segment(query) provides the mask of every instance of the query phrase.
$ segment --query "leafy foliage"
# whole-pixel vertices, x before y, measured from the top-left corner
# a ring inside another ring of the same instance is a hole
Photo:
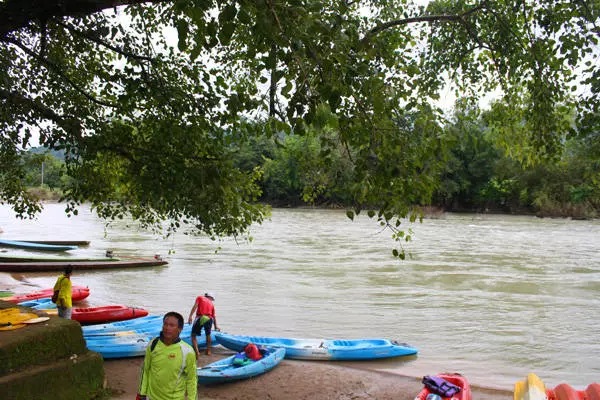
[[[259,137],[279,139],[284,133],[300,144],[303,136],[314,138],[303,151],[320,152],[322,163],[314,171],[337,164],[342,154],[353,167],[349,196],[354,214],[375,203],[380,209],[374,214],[403,241],[408,235],[399,228],[398,217],[420,217],[412,205],[429,203],[454,138],[444,133],[442,112],[435,104],[449,79],[458,91],[472,98],[499,87],[504,97],[487,122],[493,134],[519,157],[533,162],[558,155],[568,132],[588,135],[598,113],[597,27],[599,7],[589,2],[505,0],[437,0],[424,9],[406,0],[370,1],[249,1],[245,0],[136,2],[114,9],[115,1],[48,3],[38,10],[26,1],[7,0],[0,5],[0,57],[1,201],[14,205],[17,213],[36,211],[20,182],[23,172],[17,161],[20,149],[29,147],[33,131],[39,132],[40,144],[65,151],[67,173],[74,179],[64,194],[71,210],[89,200],[100,216],[117,219],[130,214],[147,226],[162,227],[162,221],[169,221],[169,232],[186,223],[210,235],[238,235],[266,216],[269,209],[256,203],[262,192],[257,180],[262,171],[242,169],[232,161],[232,152]],[[315,199],[330,182],[304,167],[305,199]],[[570,93],[579,84],[590,88],[585,103]],[[578,109],[577,131],[566,116]]]

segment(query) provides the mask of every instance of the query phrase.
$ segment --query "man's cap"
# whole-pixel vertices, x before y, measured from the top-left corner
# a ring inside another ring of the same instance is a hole
[[[205,295],[205,297],[209,297],[213,300],[215,300],[215,298],[213,294],[209,292],[206,292]]]

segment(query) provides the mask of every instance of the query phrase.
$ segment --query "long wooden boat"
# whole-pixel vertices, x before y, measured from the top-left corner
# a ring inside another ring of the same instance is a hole
[[[29,242],[10,240],[4,240],[0,239],[0,246],[5,247],[11,247],[29,250],[44,251],[63,251],[74,250],[78,248],[77,246],[67,245],[56,245],[39,243],[33,242]]]
[[[91,257],[69,256],[48,256],[28,254],[0,254],[0,262],[60,262],[83,261],[103,262],[114,261],[121,261],[121,258],[115,257]]]
[[[235,351],[242,351],[245,346],[250,343],[267,347],[282,348],[286,349],[285,357],[291,359],[318,360],[366,360],[402,356],[413,355],[417,353],[417,349],[407,344],[388,339],[358,339],[350,340],[338,339],[334,340],[328,339],[299,339],[253,336],[247,336],[233,335],[222,332],[214,332],[217,339],[221,345]]]
[[[39,291],[28,293],[29,294],[16,295],[9,297],[3,298],[3,300],[14,303],[18,303],[31,300],[35,300],[45,298],[51,298],[53,294],[53,288],[48,288]],[[90,293],[90,289],[86,287],[73,285],[72,288],[72,301],[75,302],[82,300],[88,297]]]
[[[111,305],[107,306],[92,307],[80,308],[73,308],[72,310],[71,319],[79,322],[84,325],[94,324],[128,320],[140,317],[144,317],[148,315],[148,311],[144,309],[122,305]],[[59,310],[43,310],[51,315],[55,314]]]
[[[234,364],[235,355],[228,357],[199,368],[197,368],[198,383],[206,385],[224,383],[253,377],[269,371],[279,364],[283,359],[285,355],[285,349],[281,348],[277,349],[267,348],[265,353],[262,359],[240,366]]]
[[[161,259],[130,259],[132,260],[108,261],[80,261],[26,262],[0,262],[0,272],[31,272],[54,271],[59,271],[64,270],[65,266],[71,265],[75,271],[80,270],[115,269],[139,267],[150,267],[166,265],[168,262]]]

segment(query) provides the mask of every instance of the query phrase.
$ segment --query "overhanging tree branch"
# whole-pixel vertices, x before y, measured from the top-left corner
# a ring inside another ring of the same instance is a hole
[[[27,54],[32,57],[39,61],[46,66],[46,67],[65,81],[79,93],[94,103],[103,106],[115,108],[118,108],[118,105],[100,100],[97,99],[93,96],[86,92],[76,84],[67,75],[63,73],[60,67],[34,52],[28,48],[18,41],[13,39],[6,38],[5,42],[15,45]]]
[[[374,36],[383,31],[396,26],[412,24],[413,23],[426,22],[430,23],[435,22],[463,22],[466,17],[483,9],[486,7],[486,2],[483,3],[463,13],[454,15],[429,15],[389,21],[378,25],[371,29],[361,40],[361,44],[366,45]]]
[[[57,21],[56,23],[61,26],[68,30],[76,35],[89,40],[97,44],[115,52],[128,58],[141,62],[146,61],[151,62],[155,60],[150,57],[134,54],[125,50],[112,45],[102,40],[88,32],[82,32],[75,28],[67,24]]]
[[[126,5],[139,4],[151,2],[161,2],[161,0],[56,0],[52,1],[42,0],[6,0],[0,3],[0,40],[4,40],[9,33],[27,26],[31,21],[42,20],[47,20],[54,17],[77,16],[92,14],[106,9]]]
[[[80,123],[76,118],[59,115],[55,111],[41,103],[16,92],[13,92],[0,88],[0,99],[3,99],[14,106],[24,108],[38,114],[42,117],[51,121],[52,121],[67,132],[73,137],[78,139],[82,139],[82,128]]]

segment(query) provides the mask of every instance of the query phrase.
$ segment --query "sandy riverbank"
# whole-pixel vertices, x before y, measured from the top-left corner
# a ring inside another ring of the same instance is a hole
[[[328,362],[314,362],[291,360],[284,360],[281,364],[266,374],[250,379],[222,385],[199,386],[198,399],[233,400],[281,399],[300,400],[304,399],[327,400],[340,399],[355,400],[369,399],[388,400],[413,400],[415,396],[423,388],[419,377],[411,377],[383,372],[345,366]],[[114,400],[135,399],[141,365],[143,358],[136,358],[105,361],[105,372],[108,384],[112,391]],[[472,387],[472,397],[476,400],[512,400],[512,392]],[[224,351],[208,356],[203,356],[199,361],[199,367],[231,354]]]
[[[199,399],[229,400],[290,399],[299,400],[303,399],[326,400],[342,399],[347,400],[379,399],[412,400],[422,387],[419,377],[411,377],[383,371],[371,370],[361,367],[361,363],[352,363],[351,367],[346,363],[314,362],[291,360],[284,360],[281,364],[268,373],[248,380],[222,385],[206,387],[199,385]],[[139,381],[139,375],[143,357],[113,360],[105,360],[105,374],[108,386],[112,390],[114,400],[127,400],[135,398]],[[512,400],[512,392],[476,387],[472,387],[473,400]],[[0,273],[0,290],[28,291],[36,288],[27,288],[26,283],[19,275]],[[199,366],[208,364],[231,354],[228,350],[218,347],[212,356],[203,356],[199,361]],[[432,374],[449,371],[431,371]],[[491,379],[490,386],[495,384]]]

